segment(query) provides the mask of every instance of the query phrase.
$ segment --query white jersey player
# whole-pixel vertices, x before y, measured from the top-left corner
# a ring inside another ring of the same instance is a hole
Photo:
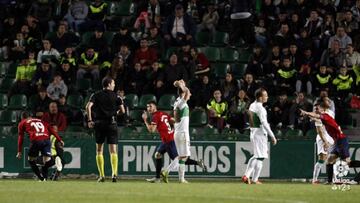
[[[321,120],[316,120],[315,123],[316,128],[317,132],[316,140],[317,150],[318,160],[314,166],[312,183],[314,184],[318,184],[319,183],[318,178],[319,174],[324,163],[328,156],[329,152],[333,149],[334,145],[334,141],[333,139],[328,133],[322,123]],[[325,108],[325,113],[326,113],[333,118],[335,118],[335,113],[331,110],[329,108]],[[329,101],[330,101],[328,97],[324,97],[321,101],[325,103],[325,106],[329,106]],[[316,109],[316,106],[320,104],[318,103],[314,105]]]
[[[268,95],[265,89],[261,88],[256,90],[255,94],[256,100],[250,105],[249,110],[250,132],[250,140],[252,144],[253,148],[254,154],[249,160],[244,176],[243,175],[242,179],[244,183],[251,184],[250,177],[252,174],[252,181],[256,184],[262,184],[258,179],[260,175],[261,169],[262,171],[263,160],[268,157],[268,144],[267,146],[268,139],[268,135],[270,136],[273,144],[276,145],[277,141],[273,133],[267,120],[267,112],[262,103],[266,103],[268,99]]]

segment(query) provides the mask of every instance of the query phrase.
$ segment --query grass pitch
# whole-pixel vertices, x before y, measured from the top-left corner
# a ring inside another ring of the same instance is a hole
[[[354,186],[348,191],[333,190],[332,186],[324,185],[315,185],[299,183],[273,183],[267,182],[262,185],[248,185],[238,182],[220,182],[200,181],[194,180],[187,184],[180,184],[174,181],[168,184],[163,183],[159,184],[147,183],[145,181],[133,180],[119,180],[116,184],[109,181],[102,183],[98,183],[94,180],[63,180],[56,182],[37,182],[33,180],[0,180],[0,203],[7,203],[29,202],[40,203],[59,203],[74,202],[78,203],[129,202],[134,203],[157,202],[180,203],[195,202],[193,203],[207,202],[211,203],[216,202],[226,203],[231,202],[282,202],[291,203],[320,202],[359,202],[360,196],[360,186]]]

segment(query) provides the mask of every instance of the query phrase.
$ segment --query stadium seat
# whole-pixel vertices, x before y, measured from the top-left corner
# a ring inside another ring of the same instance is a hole
[[[178,48],[176,47],[170,47],[163,53],[162,58],[162,60],[166,61],[170,61],[169,60],[170,55],[174,52],[177,52],[178,50]]]
[[[158,109],[163,110],[171,110],[173,109],[173,105],[176,99],[175,95],[170,94],[166,94],[162,96],[161,97],[159,100],[158,105]]]
[[[138,108],[142,109],[146,109],[146,106],[149,101],[152,101],[157,102],[155,95],[151,94],[143,94],[140,98]]]
[[[5,77],[7,70],[6,66],[4,62],[0,62],[0,76],[1,78]]]
[[[212,73],[216,79],[217,78],[224,79],[226,75],[227,71],[227,65],[229,64],[223,63],[217,63],[213,65],[211,71],[212,69]]]
[[[119,138],[124,139],[137,139],[138,137],[138,135],[136,129],[133,127],[123,127],[118,131],[119,134]]]
[[[217,31],[215,34],[214,38],[211,41],[210,46],[223,47],[227,44],[228,44],[229,36],[229,34],[225,32],[221,32]]]
[[[289,139],[293,139],[302,138],[303,136],[303,131],[298,129],[290,129],[286,131],[285,136]]]
[[[8,105],[8,98],[6,94],[4,94],[0,93],[0,109],[6,109]]]
[[[219,134],[218,129],[214,127],[212,128],[211,128],[207,126],[206,127],[202,129],[202,132],[204,136],[205,140],[218,140],[220,138]]]
[[[72,94],[67,97],[67,101],[66,102],[69,106],[73,108],[78,109],[82,108],[84,101],[83,97],[80,95],[76,94]]]
[[[193,110],[190,115],[190,126],[193,127],[198,127],[206,125],[208,122],[208,118],[207,114],[204,110],[198,109],[194,110]]]
[[[11,96],[10,100],[9,101],[8,109],[12,109],[17,110],[26,109],[27,107],[27,99],[26,95],[22,94],[19,94]]]
[[[65,130],[65,132],[84,132],[86,129],[84,127],[80,126],[69,125]]]
[[[219,48],[213,47],[202,47],[198,49],[200,50],[199,51],[205,54],[205,55],[208,59],[210,62],[214,62],[219,61],[220,57],[220,52]]]
[[[119,2],[114,1],[110,2],[108,8],[108,14],[111,16],[127,16],[131,15],[130,9],[132,1],[130,0],[123,0]]]
[[[244,74],[246,73],[247,65],[248,64],[239,63],[241,64],[235,63],[237,64],[232,64],[231,67],[231,72],[233,75],[235,79],[239,79],[243,78]]]
[[[28,100],[28,109],[34,109],[36,104],[37,96],[39,94],[34,94],[30,96]]]
[[[133,109],[138,107],[139,98],[138,97],[136,94],[127,94],[125,97],[124,104],[125,102],[125,104],[129,109]]]
[[[317,133],[316,129],[311,129],[306,132],[306,137],[312,139],[314,139],[315,141],[317,134]]]
[[[7,137],[11,135],[10,132],[11,126],[0,126],[0,137]]]
[[[7,70],[6,75],[5,77],[8,78],[15,78],[17,69],[18,63],[14,62],[13,64],[12,62]]]
[[[130,120],[131,124],[136,126],[143,125],[143,121],[142,116],[143,110],[130,110],[129,113]]]
[[[252,53],[251,50],[244,50],[240,52],[239,53],[239,57],[238,61],[241,63],[248,63],[251,53]]]
[[[94,32],[88,31],[90,32],[86,32],[82,34],[81,39],[81,44],[86,45],[88,45],[90,42],[91,37],[94,35]]]
[[[91,91],[92,87],[91,89],[91,80],[86,78],[82,78],[84,79],[77,79],[76,82],[76,90],[80,92],[84,92],[86,93],[90,91]]]
[[[0,113],[0,125],[13,125],[17,123],[18,121],[18,113],[17,111],[9,110],[5,110]]]
[[[210,40],[210,38],[211,34],[208,32],[197,32],[196,35],[196,42],[197,46],[207,46],[209,44]]]
[[[114,37],[114,33],[113,32],[105,31],[103,34],[103,35],[106,40],[108,45],[111,45],[111,43]]]
[[[221,48],[220,51],[220,57],[221,55],[220,60],[222,62],[228,62],[232,63],[235,62],[239,59],[239,55],[238,51],[230,48]]]

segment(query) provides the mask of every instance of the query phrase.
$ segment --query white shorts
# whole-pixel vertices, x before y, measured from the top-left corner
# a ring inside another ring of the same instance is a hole
[[[324,143],[320,136],[318,135],[317,134],[316,141],[317,148],[317,152],[318,156],[320,154],[325,154],[325,155],[332,151],[334,147],[334,140],[329,135],[325,135],[324,134],[325,138],[330,145],[328,149],[326,151],[324,148]]]
[[[177,151],[179,156],[191,156],[190,147],[190,138],[189,133],[181,132],[179,132],[174,134],[174,139]]]
[[[257,158],[268,158],[268,139],[267,134],[266,136],[261,128],[252,128],[250,134],[250,140],[252,144],[254,152],[254,157]]]

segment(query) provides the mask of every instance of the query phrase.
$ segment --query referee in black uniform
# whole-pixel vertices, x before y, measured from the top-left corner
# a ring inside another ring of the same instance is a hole
[[[121,99],[114,93],[115,83],[113,79],[109,77],[105,77],[102,81],[103,90],[97,92],[91,95],[90,99],[86,106],[86,110],[88,117],[87,123],[89,128],[95,128],[96,150],[96,160],[97,166],[99,173],[99,177],[98,182],[105,182],[104,164],[103,149],[103,145],[106,139],[109,146],[110,158],[111,162],[112,172],[112,182],[116,182],[117,178],[118,168],[118,154],[117,145],[118,141],[116,117],[117,113],[123,113],[125,112],[123,104]]]

